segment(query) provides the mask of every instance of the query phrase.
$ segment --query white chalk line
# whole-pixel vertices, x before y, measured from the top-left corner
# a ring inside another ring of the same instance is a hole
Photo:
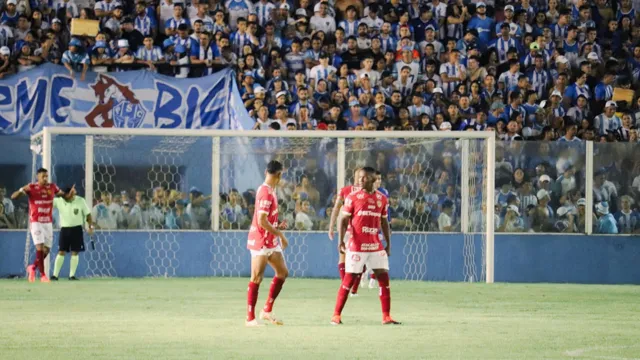
[[[582,348],[571,350],[565,351],[564,355],[571,357],[582,357],[598,359],[615,360],[640,360],[640,358],[631,358],[615,356],[599,355],[591,355],[587,353],[602,350],[617,350],[635,348],[640,348],[640,344],[635,345],[630,345],[608,346],[598,346]]]

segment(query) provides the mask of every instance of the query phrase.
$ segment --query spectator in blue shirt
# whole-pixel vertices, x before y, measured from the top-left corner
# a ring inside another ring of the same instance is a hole
[[[188,230],[192,229],[191,217],[185,212],[186,200],[179,200],[174,203],[169,203],[169,209],[165,216],[165,229],[177,229]]]
[[[613,215],[609,211],[609,207],[608,202],[604,201],[596,204],[596,211],[598,218],[596,229],[596,233],[601,234],[618,234],[618,229],[616,221]]]
[[[495,21],[491,18],[486,15],[486,5],[483,1],[476,3],[476,14],[472,17],[467,26],[468,29],[475,29],[477,33],[477,42],[483,52],[487,48],[491,41],[494,35]]]
[[[69,50],[65,51],[62,57],[62,62],[69,71],[72,78],[77,71],[81,71],[80,81],[85,81],[86,73],[89,67],[90,59],[87,53],[83,51],[82,42],[76,38],[72,38],[69,44]]]
[[[613,88],[612,84],[614,83],[616,77],[616,73],[612,71],[607,71],[604,75],[601,82],[595,87],[595,100],[599,102],[604,102],[612,100],[613,94]]]
[[[575,83],[567,87],[563,97],[566,107],[576,106],[577,96],[582,95],[589,99],[591,98],[591,91],[587,83],[588,74],[582,72],[576,79]]]
[[[621,208],[614,216],[620,232],[626,234],[635,233],[640,225],[640,214],[636,211],[631,208],[631,204],[633,203],[633,199],[629,195],[625,195],[620,198],[621,202]]]

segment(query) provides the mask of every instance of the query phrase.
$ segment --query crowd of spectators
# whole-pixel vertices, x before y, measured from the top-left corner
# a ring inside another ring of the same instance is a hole
[[[486,170],[481,149],[472,148],[468,180],[463,185],[460,143],[454,140],[420,140],[395,142],[358,139],[350,141],[346,159],[348,175],[356,168],[365,164],[374,164],[382,173],[382,186],[390,193],[390,223],[393,231],[432,232],[461,231],[462,205],[462,186],[469,186],[471,231],[484,232],[485,197],[484,182]],[[582,233],[586,231],[585,169],[585,147],[564,143],[515,141],[498,145],[496,155],[495,228],[497,232],[549,232]],[[92,216],[99,230],[211,230],[211,196],[194,187],[185,192],[160,187],[147,191],[144,184],[136,189],[117,193],[99,192],[92,207]],[[293,152],[281,153],[276,157],[288,166],[278,190],[280,220],[288,223],[290,229],[303,231],[327,229],[336,194],[336,153],[330,142],[325,147],[321,162],[305,153]],[[636,147],[625,144],[595,144],[593,194],[594,207],[593,233],[639,233],[640,217],[636,205],[640,197],[640,162],[633,156]],[[232,188],[220,196],[220,228],[226,230],[248,230],[254,211],[255,189],[239,190]],[[0,229],[27,228],[27,209],[25,201],[13,203],[6,195],[7,189],[0,186]],[[315,147],[310,153],[321,153]]]
[[[154,230],[202,230],[211,229],[211,220],[210,197],[205,196],[200,190],[194,187],[186,194],[175,190],[168,190],[163,187],[158,187],[153,190],[153,194],[150,198],[145,191],[138,190],[124,191],[116,195],[104,191],[92,210],[92,217],[96,224],[96,228],[102,230],[131,229]]]
[[[639,102],[613,102],[613,88],[634,89],[640,77],[640,28],[636,11],[639,4],[630,0],[567,0],[476,1],[372,0],[364,2],[345,0],[229,0],[155,1],[81,0],[8,0],[0,2],[0,77],[30,69],[46,62],[62,64],[83,80],[86,69],[101,72],[142,68],[178,77],[203,77],[224,66],[233,66],[246,107],[260,129],[419,130],[433,131],[493,129],[501,139],[637,141]],[[71,22],[75,18],[99,20],[100,30],[96,36],[70,36]]]
[[[243,101],[258,130],[397,130],[420,131],[493,131],[501,141],[497,153],[496,228],[505,231],[584,231],[584,140],[610,143],[639,141],[640,100],[614,101],[614,89],[636,89],[640,81],[640,2],[629,0],[524,0],[516,1],[364,0],[252,0],[132,1],[104,0],[92,4],[73,0],[0,0],[0,78],[47,62],[60,63],[82,81],[88,69],[98,72],[144,69],[178,77],[203,77],[224,66],[234,67]],[[454,220],[459,213],[460,191],[459,173],[439,169],[444,166],[460,167],[459,151],[422,155],[404,150],[372,161],[383,162],[384,183],[391,189],[392,225],[396,230],[440,230],[437,218],[445,208]],[[633,154],[616,147],[621,157],[601,156],[597,166],[594,195],[597,216],[617,225],[616,232],[636,232],[638,215],[632,210],[639,200],[640,180],[631,182],[624,169],[639,170]],[[321,229],[325,224],[333,190],[306,173],[292,177],[287,202],[289,221],[307,229]],[[207,228],[210,224],[185,217],[192,202],[184,196],[165,203],[142,199],[130,200],[131,211],[157,213],[146,222],[123,217],[118,227],[169,228],[182,221],[178,228]],[[246,229],[251,213],[251,193],[231,191],[223,194],[222,227]],[[100,20],[100,31],[96,37],[70,36],[70,23],[75,18]],[[121,196],[107,195],[102,204],[117,204]],[[417,156],[430,157],[426,162],[410,162]],[[620,211],[624,215],[615,222],[608,218]],[[612,226],[607,225],[596,231],[613,233]],[[330,172],[319,164],[313,172]],[[423,211],[432,214],[423,222]]]

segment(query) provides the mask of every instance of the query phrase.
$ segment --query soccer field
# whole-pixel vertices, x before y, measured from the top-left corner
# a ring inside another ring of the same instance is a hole
[[[377,290],[362,289],[359,297],[349,299],[343,315],[344,326],[330,326],[338,280],[289,279],[273,310],[286,321],[283,327],[244,328],[247,279],[203,278],[197,279],[96,279],[70,282],[65,279],[51,284],[30,284],[23,280],[0,280],[0,359],[256,359],[417,359],[619,359],[640,358],[640,286],[610,286],[435,283],[392,281],[392,315],[404,324],[400,326],[382,326]],[[269,279],[264,279],[258,304],[263,305],[268,291]]]

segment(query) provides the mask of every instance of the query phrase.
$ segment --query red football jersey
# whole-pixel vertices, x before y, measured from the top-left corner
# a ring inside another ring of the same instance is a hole
[[[351,185],[347,186],[346,186],[341,189],[338,195],[338,199],[344,202],[348,195],[352,193],[353,192],[358,191],[362,188],[357,186]]]
[[[263,248],[271,249],[277,247],[280,243],[278,239],[259,225],[259,218],[261,213],[267,213],[267,220],[274,227],[278,227],[278,203],[275,191],[274,189],[265,184],[262,184],[257,191],[255,203],[255,210],[251,226],[248,237],[248,241],[247,248],[251,250],[259,250]]]
[[[381,217],[387,217],[388,209],[388,205],[386,197],[378,191],[368,194],[364,189],[348,194],[342,211],[346,215],[351,216],[349,224],[351,229],[351,236],[347,245],[349,251],[362,252],[372,252],[379,251],[384,249],[378,234],[381,226]]]
[[[354,185],[349,185],[344,187],[340,190],[340,191],[338,195],[338,199],[342,201],[344,204],[344,202],[348,195],[361,189],[362,188]],[[350,224],[347,229],[347,233],[350,233],[351,228]],[[338,224],[339,228],[340,224]]]
[[[32,183],[28,185],[29,213],[31,222],[44,223],[52,223],[53,203],[53,199],[60,190],[55,184],[48,184],[44,186],[41,186],[37,183]]]

